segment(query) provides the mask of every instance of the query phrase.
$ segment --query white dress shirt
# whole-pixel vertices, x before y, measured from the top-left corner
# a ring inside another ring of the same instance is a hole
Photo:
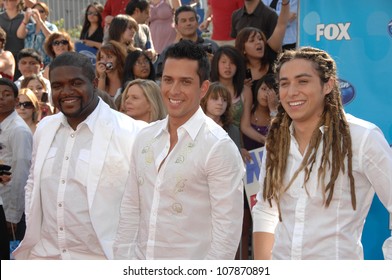
[[[2,198],[2,202],[6,218],[7,221],[13,223],[17,223],[21,220],[25,207],[24,199],[25,197],[24,189],[28,176],[31,163],[32,145],[32,134],[30,129],[16,111],[14,111],[5,119],[0,124],[0,163],[11,166],[12,180],[5,184],[0,183],[0,198]]]
[[[45,258],[80,259],[93,259],[102,258],[113,259],[113,245],[120,217],[120,206],[129,172],[132,148],[136,135],[147,123],[134,120],[126,115],[112,109],[101,99],[91,115],[73,131],[69,130],[64,116],[61,112],[44,118],[40,122],[34,135],[33,150],[33,163],[26,187],[26,233],[20,245],[13,253],[15,259]],[[53,172],[53,178],[48,178],[48,172]],[[53,189],[49,189],[53,181]],[[54,233],[48,237],[49,232]]]
[[[321,187],[318,182],[317,169],[319,165],[322,152],[322,142],[317,152],[317,158],[308,182],[304,188],[304,172],[300,173],[286,193],[282,195],[280,203],[282,218],[282,222],[278,222],[278,212],[275,202],[272,208],[262,197],[262,189],[257,196],[258,201],[253,210],[254,232],[267,232],[274,233],[275,241],[272,253],[273,259],[363,259],[363,250],[361,242],[361,237],[364,224],[375,193],[376,193],[387,210],[392,214],[392,152],[381,131],[374,124],[347,115],[351,133],[353,158],[352,165],[355,187],[357,209],[353,210],[347,173],[339,175],[336,181],[332,200],[329,206],[325,208]],[[298,144],[292,134],[287,165],[287,170],[284,177],[284,184],[287,184],[301,164],[303,157],[299,151]],[[263,160],[259,182],[264,182],[265,172],[265,160]],[[330,172],[327,172],[325,181],[328,182]],[[384,252],[391,256],[391,252]]]
[[[86,189],[90,155],[94,131],[99,128],[94,125],[99,115],[99,105],[88,117],[88,118],[77,126],[76,130],[72,129],[64,117],[52,143],[43,165],[40,185],[41,189],[42,209],[44,217],[41,228],[41,239],[31,251],[31,259],[106,259],[91,223]]]
[[[244,165],[238,149],[224,130],[199,109],[184,125],[177,129],[178,141],[169,154],[170,136],[168,130],[168,118],[154,123],[141,131],[136,140],[132,155],[131,172],[122,203],[119,229],[114,248],[115,258],[160,259],[233,259],[238,247],[242,228],[243,206],[243,187]]]

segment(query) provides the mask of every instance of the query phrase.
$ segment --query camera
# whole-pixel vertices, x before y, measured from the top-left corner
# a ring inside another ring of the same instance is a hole
[[[106,63],[105,64],[106,70],[112,70],[113,68],[113,63],[112,62],[108,62]]]
[[[42,93],[41,102],[47,103],[49,98],[48,97],[48,93],[46,92],[44,92]]]
[[[201,46],[204,51],[211,54],[213,53],[212,46],[212,44],[210,43],[204,43],[206,44],[202,44]]]
[[[245,77],[247,79],[251,79],[252,81],[252,76],[251,69],[247,68],[246,70]]]

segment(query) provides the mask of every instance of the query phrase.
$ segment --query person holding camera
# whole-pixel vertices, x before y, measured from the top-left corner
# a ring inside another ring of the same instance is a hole
[[[127,54],[125,48],[118,42],[112,40],[103,44],[98,52],[97,51],[96,76],[98,81],[97,88],[107,93],[112,101],[115,101],[117,97],[121,95],[122,89],[122,81],[124,70],[124,65],[125,59]]]
[[[175,16],[175,27],[178,34],[179,40],[189,40],[195,43],[203,48],[207,53],[209,60],[211,61],[213,55],[219,47],[217,43],[212,40],[205,38],[203,38],[197,33],[198,27],[197,13],[195,9],[189,6],[181,6],[176,9]],[[156,73],[159,78],[162,74],[163,64],[167,48],[166,48],[159,57],[156,63]]]
[[[49,13],[49,9],[48,5],[43,2],[37,2],[32,8],[28,8],[24,14],[24,18],[22,22],[17,31],[17,37],[24,40],[24,48],[33,48],[42,56],[44,65],[48,65],[51,61],[51,57],[45,52],[44,47],[44,43],[47,37],[54,32],[59,31],[56,25],[48,21]]]

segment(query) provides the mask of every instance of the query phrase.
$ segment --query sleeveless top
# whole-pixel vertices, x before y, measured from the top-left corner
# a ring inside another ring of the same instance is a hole
[[[245,149],[249,151],[250,150],[256,149],[264,146],[265,145],[261,143],[254,140],[243,134],[243,144]],[[269,126],[259,126],[252,124],[251,123],[252,128],[262,135],[266,136],[268,132],[269,128]]]
[[[173,43],[176,37],[176,31],[174,27],[174,13],[171,7],[165,0],[161,0],[157,5],[150,4],[150,26],[149,24],[152,39],[155,49],[157,53],[161,54],[164,49],[169,45]]]
[[[240,122],[243,110],[243,102],[241,98],[237,101],[238,102],[232,103],[233,117],[233,124],[237,126],[238,127],[240,127]]]

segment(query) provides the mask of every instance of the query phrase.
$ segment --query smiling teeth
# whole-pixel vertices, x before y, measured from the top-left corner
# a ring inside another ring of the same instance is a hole
[[[304,102],[303,101],[300,101],[296,102],[290,102],[289,105],[292,106],[298,106],[304,104]]]
[[[171,99],[169,97],[169,101],[174,104],[178,104],[182,102],[179,100],[177,100]]]
[[[64,103],[73,103],[78,101],[78,99],[76,98],[72,98],[74,99],[67,99],[61,101]]]

